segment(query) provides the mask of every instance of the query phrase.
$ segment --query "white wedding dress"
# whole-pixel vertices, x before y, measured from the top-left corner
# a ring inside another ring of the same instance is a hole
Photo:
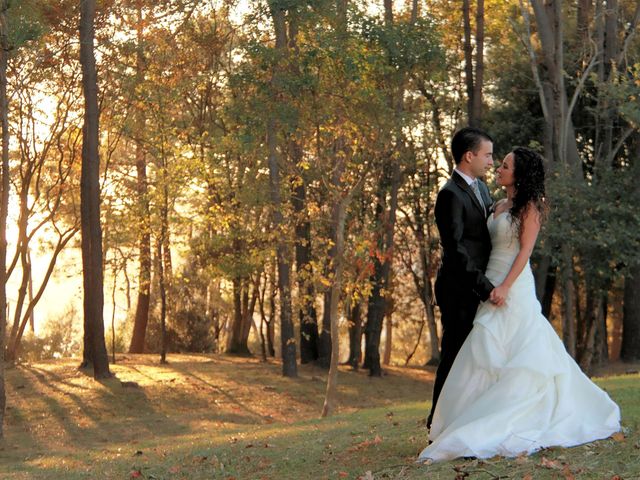
[[[432,443],[420,453],[418,461],[439,461],[462,457],[488,458],[497,455],[511,457],[551,446],[569,447],[608,437],[620,429],[620,410],[610,397],[587,377],[566,351],[562,342],[542,312],[535,293],[534,279],[529,263],[511,287],[504,306],[498,308],[488,301],[481,304],[477,311],[472,330],[460,350],[449,373],[436,406],[429,437]],[[511,222],[509,212],[488,219],[492,250],[486,274],[494,285],[499,285],[507,275],[519,250],[519,242]]]

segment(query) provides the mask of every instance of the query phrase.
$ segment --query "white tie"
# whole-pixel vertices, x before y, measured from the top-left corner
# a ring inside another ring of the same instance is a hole
[[[483,210],[486,216],[486,210],[484,204],[479,188],[477,179],[475,179],[470,185]]]

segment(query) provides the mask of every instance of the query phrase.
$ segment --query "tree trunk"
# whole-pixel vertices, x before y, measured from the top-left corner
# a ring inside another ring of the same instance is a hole
[[[9,156],[9,139],[7,83],[7,57],[9,53],[7,35],[7,11],[8,7],[7,0],[0,0],[0,110],[2,126],[2,149],[0,193],[0,439],[4,438],[4,420],[6,403],[5,380],[5,346],[7,315],[7,306],[6,287],[7,277],[6,273],[7,239],[6,235],[10,185]]]
[[[431,282],[427,275],[425,274],[424,283],[425,281],[425,291],[422,297],[426,315],[429,334],[430,357],[425,364],[425,366],[435,366],[439,365],[441,357],[439,345],[439,340],[437,332],[437,327],[434,309],[434,295]]]
[[[338,373],[339,351],[338,312],[339,300],[341,295],[344,265],[343,259],[344,245],[344,236],[346,212],[348,197],[336,201],[335,209],[336,227],[336,246],[334,259],[335,265],[334,272],[334,276],[331,288],[330,321],[331,351],[331,357],[325,399],[321,416],[325,417],[331,414],[335,408],[337,391]]]
[[[275,323],[277,306],[276,304],[277,288],[275,276],[275,268],[270,278],[271,290],[269,301],[270,308],[269,315],[269,320],[267,324],[267,346],[268,352],[270,357],[275,357]]]
[[[591,16],[592,4],[593,0],[578,0],[577,13],[577,28],[580,44],[587,52],[590,47],[589,25]]]
[[[547,134],[545,154],[548,160],[557,162],[561,165],[567,165],[575,181],[582,181],[581,164],[574,127],[572,120],[564,78],[563,31],[562,4],[561,0],[530,0],[537,22],[537,31],[540,41],[543,66],[546,73],[539,86],[542,106],[547,126]],[[532,68],[537,77],[538,66],[534,55],[531,51]]]
[[[574,320],[575,318],[575,298],[573,262],[567,247],[563,247],[563,257],[562,276],[563,288],[562,307],[563,313],[562,328],[563,342],[569,354],[574,358],[576,357],[576,336]]]
[[[318,340],[318,354],[317,365],[323,368],[330,368],[332,342],[331,335],[331,309],[333,288],[329,287],[324,293],[323,298],[323,309],[321,329]],[[327,256],[327,270],[326,274],[329,279],[331,284],[333,284],[333,277],[335,273],[330,267],[335,264],[335,249],[333,246]],[[332,241],[334,237],[331,235]]]
[[[243,279],[237,278],[233,279],[234,318],[226,354],[243,355],[249,356],[251,353],[248,348],[247,342],[243,341],[244,337],[245,325],[244,327],[245,318],[243,306],[243,297],[246,293],[246,283]]]
[[[380,340],[383,320],[387,309],[387,300],[385,296],[389,292],[390,280],[390,274],[393,251],[395,223],[400,176],[399,166],[397,160],[389,166],[391,179],[390,184],[391,189],[388,212],[384,206],[385,202],[386,188],[383,181],[378,196],[376,211],[380,228],[378,245],[379,253],[374,259],[374,273],[371,278],[373,287],[369,300],[367,315],[367,321],[365,329],[365,355],[364,368],[370,369],[370,376],[382,376],[382,370],[380,364]],[[379,256],[383,256],[384,260],[380,261]]]
[[[139,281],[137,301],[132,337],[128,353],[143,353],[145,349],[145,342],[146,332],[149,316],[151,276],[151,229],[147,177],[147,167],[143,141],[141,136],[145,130],[146,119],[144,109],[136,108],[136,130],[135,147],[136,169],[136,190],[140,219],[138,240],[139,244]],[[144,21],[142,11],[142,0],[137,0],[137,13],[138,17],[137,26],[136,75],[136,84],[139,85],[143,82],[145,69],[144,46]]]
[[[278,287],[280,298],[281,342],[283,365],[283,375],[289,377],[297,377],[296,346],[292,317],[292,305],[291,298],[289,254],[285,237],[282,231],[284,224],[284,218],[282,213],[280,159],[280,154],[278,147],[278,122],[276,118],[277,113],[273,110],[269,116],[267,128],[268,160],[273,223],[274,229],[277,233],[276,248],[278,275]],[[273,20],[276,40],[276,55],[286,56],[287,52],[286,25],[285,13],[279,3],[271,0],[269,4]],[[275,64],[271,85],[274,102],[280,96],[277,91],[279,82],[281,65]]]
[[[302,364],[316,361],[318,357],[318,328],[317,315],[315,307],[315,289],[313,285],[313,272],[311,264],[311,224],[306,213],[306,180],[303,174],[297,181],[292,198],[292,203],[296,217],[296,265],[298,289],[300,300],[299,320],[300,324],[300,358]],[[299,144],[294,146],[299,149]]]
[[[606,318],[604,314],[604,309],[606,309],[606,302],[604,293],[597,288],[588,278],[586,284],[586,297],[584,318],[582,322],[582,327],[578,329],[578,334],[579,342],[576,356],[579,360],[580,367],[586,374],[590,374],[594,366],[600,365],[603,360],[601,344],[603,337],[606,343]]]
[[[165,272],[163,257],[164,230],[161,226],[161,231],[160,236],[157,241],[157,248],[159,260],[158,262],[159,292],[161,302],[160,321],[161,326],[160,359],[160,364],[166,364],[167,343],[166,326],[166,316],[167,306]]]
[[[362,339],[362,317],[361,310],[362,302],[359,300],[351,300],[351,306],[349,312],[349,325],[348,329],[349,335],[349,356],[347,362],[354,370],[357,370],[362,359],[361,343]]]
[[[100,217],[99,152],[99,116],[97,96],[97,78],[94,51],[94,23],[96,0],[80,0],[80,61],[82,69],[82,82],[85,105],[83,132],[81,184],[81,222],[84,300],[84,337],[83,366],[92,365],[95,379],[111,377],[104,336],[103,303],[102,235]]]
[[[464,29],[464,47],[465,69],[465,80],[467,95],[467,106],[468,120],[470,125],[475,126],[474,109],[474,95],[475,91],[474,87],[473,68],[473,50],[471,34],[472,29],[471,25],[470,0],[462,0],[463,27]]]
[[[254,325],[253,316],[258,297],[259,290],[256,286],[252,287],[253,282],[247,280],[245,283],[242,306],[243,307],[242,314],[242,335],[241,340],[243,345],[247,346],[248,351],[248,340],[252,325]]]
[[[608,337],[607,322],[608,316],[607,312],[608,308],[608,293],[605,291],[599,294],[597,306],[595,313],[595,317],[597,328],[595,338],[595,342],[594,359],[591,365],[598,366],[606,365],[609,360],[609,352]]]
[[[261,355],[262,361],[267,362],[266,337],[264,331],[264,326],[267,325],[267,320],[265,310],[265,300],[267,288],[268,281],[268,277],[265,276],[264,288],[260,289],[261,281],[261,274],[258,278],[256,287],[259,291],[258,298],[258,303],[260,314],[261,319],[260,323],[259,332],[261,344]]]
[[[12,336],[7,347],[7,360],[13,361],[17,360],[21,342],[26,326],[32,317],[36,306],[42,297],[54,270],[58,258],[60,254],[65,247],[74,236],[78,229],[73,226],[70,230],[61,233],[53,252],[45,275],[35,295],[28,304],[25,314],[21,316],[22,308],[22,301],[18,301],[15,312],[16,316],[14,322],[15,334],[12,330]],[[27,264],[27,271],[29,279],[31,278],[31,265],[29,261]]]
[[[395,224],[398,201],[398,193],[401,181],[400,164],[398,158],[392,158],[392,152],[383,152],[384,160],[382,175],[382,180],[378,188],[376,207],[376,220],[378,224],[378,233],[377,250],[374,260],[374,272],[370,279],[373,286],[369,300],[367,312],[367,322],[365,328],[365,349],[364,368],[369,369],[370,376],[382,376],[380,361],[380,339],[383,321],[386,311],[386,295],[390,285],[390,274],[393,255]],[[403,111],[404,87],[404,78],[399,78],[394,80],[390,79],[390,90],[387,94],[388,105],[392,107],[395,120],[399,121]],[[393,132],[388,132],[390,139],[395,137],[394,154],[403,147],[404,137],[401,128],[395,128]],[[385,26],[392,26],[394,19],[392,0],[385,0],[384,4],[385,12]],[[389,200],[387,204],[387,194],[389,190]],[[380,255],[385,259],[380,261]]]
[[[430,274],[431,269],[430,266],[431,262],[429,257],[428,244],[430,243],[429,226],[424,220],[422,211],[416,204],[414,207],[416,226],[414,232],[419,246],[419,250],[421,266],[421,280],[414,272],[414,280],[424,307],[429,334],[430,357],[425,364],[427,366],[437,366],[440,362],[440,351],[434,307],[434,294]],[[429,212],[429,206],[425,209]]]
[[[551,257],[545,254],[539,261],[535,273],[536,294],[541,304],[542,314],[548,319],[550,319],[551,310],[556,281],[556,272],[557,268],[551,264]]]
[[[476,48],[476,54],[475,77],[473,80],[472,114],[470,117],[470,125],[480,127],[482,123],[483,86],[484,80],[484,0],[477,0],[476,13],[476,36],[475,40]]]
[[[385,318],[385,345],[383,359],[383,365],[387,366],[390,365],[392,348],[393,336],[393,313],[390,308]]]
[[[29,240],[27,232],[29,215],[28,200],[29,202],[29,187],[32,175],[29,171],[23,178],[23,184],[19,194],[19,205],[20,211],[18,219],[18,229],[17,250],[16,254],[21,264],[22,275],[14,310],[14,318],[12,326],[8,346],[7,344],[6,360],[10,362],[16,362],[15,347],[19,342],[18,337],[20,329],[22,315],[22,311],[26,297],[29,278],[31,274],[31,264],[29,263],[27,254],[29,246]]]
[[[623,306],[623,319],[622,342],[620,357],[624,362],[631,362],[640,361],[640,294],[640,265],[635,265],[629,272],[625,278]]]

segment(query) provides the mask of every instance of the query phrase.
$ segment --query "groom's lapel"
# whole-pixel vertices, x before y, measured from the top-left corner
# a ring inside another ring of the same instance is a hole
[[[485,210],[479,202],[475,194],[471,188],[464,179],[458,173],[454,171],[452,178],[456,184],[466,192],[469,196],[482,215],[486,215]]]

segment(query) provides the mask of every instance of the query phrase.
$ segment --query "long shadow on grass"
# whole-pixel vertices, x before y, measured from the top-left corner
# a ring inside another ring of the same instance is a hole
[[[224,414],[219,416],[220,420],[227,421],[231,423],[256,423],[256,421],[260,421],[264,423],[270,420],[271,417],[262,415],[249,407],[240,401],[235,397],[220,387],[209,382],[208,380],[185,369],[169,364],[169,367],[187,377],[190,377],[207,386],[207,387],[223,396],[228,402],[236,406],[245,412],[246,416],[243,416],[231,414]]]
[[[190,428],[175,422],[155,409],[141,388],[125,389],[116,378],[99,382],[107,389],[93,389],[90,397],[85,398],[59,386],[64,385],[76,386],[67,382],[58,374],[31,366],[19,368],[19,381],[35,393],[33,401],[39,401],[67,433],[69,442],[74,446],[91,447],[102,444],[107,441],[114,442],[131,440],[133,434],[137,438],[147,436],[155,436],[159,434],[157,425],[162,424],[162,431],[171,435],[189,432]],[[80,420],[88,422],[89,426],[78,426]],[[66,398],[72,403],[60,402],[57,398]],[[112,413],[115,407],[116,414],[105,416],[105,412]],[[22,412],[15,412],[16,417]],[[73,412],[70,407],[76,407]]]

